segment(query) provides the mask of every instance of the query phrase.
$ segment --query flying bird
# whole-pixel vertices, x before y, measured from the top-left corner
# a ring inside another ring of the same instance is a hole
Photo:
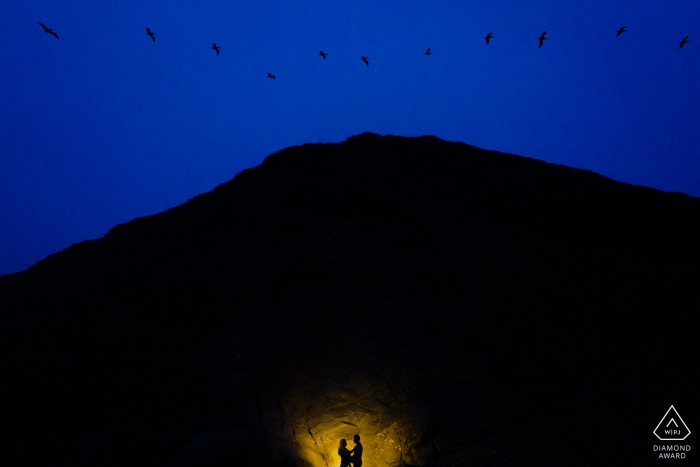
[[[619,37],[622,33],[627,32],[626,27],[624,26],[617,30],[616,38],[617,37]]]
[[[319,52],[319,56],[322,56],[324,60],[326,59],[327,55],[325,52],[321,51]]]
[[[488,46],[490,39],[494,37],[492,34],[492,32],[489,32],[484,38]]]
[[[40,22],[36,23],[38,24],[43,28],[45,33],[48,33],[52,35],[57,39],[59,38],[57,34],[53,31],[53,29],[47,27],[47,26]]]
[[[219,55],[220,51],[220,47],[215,43],[214,42],[211,48],[211,49],[215,50],[217,55]]]
[[[685,36],[679,43],[679,51],[687,42],[691,42],[688,39],[689,36]]]
[[[268,77],[267,75],[268,78],[276,79],[276,76],[272,74],[269,72],[267,73]]]
[[[366,65],[367,67],[369,66],[368,57],[362,56],[361,59]]]
[[[425,55],[431,55],[433,54],[429,51],[432,49],[428,48],[427,49],[425,53]]]
[[[547,32],[545,31],[544,31],[539,38],[539,44],[538,48],[542,47],[544,39],[545,40],[549,40],[545,36]]]
[[[146,27],[147,35],[151,37],[154,42],[156,41],[155,34],[150,29]]]

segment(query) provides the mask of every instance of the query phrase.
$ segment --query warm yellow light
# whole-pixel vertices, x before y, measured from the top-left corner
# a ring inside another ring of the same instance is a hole
[[[403,444],[401,433],[411,427],[405,427],[398,421],[387,420],[383,423],[379,422],[384,417],[375,411],[355,412],[348,411],[341,414],[332,409],[324,419],[314,421],[307,426],[298,426],[296,432],[299,451],[300,456],[315,467],[333,467],[340,464],[340,458],[337,452],[340,439],[346,439],[348,449],[353,449],[354,445],[353,436],[359,433],[364,450],[363,457],[363,465],[367,467],[384,467],[395,466],[401,464]]]

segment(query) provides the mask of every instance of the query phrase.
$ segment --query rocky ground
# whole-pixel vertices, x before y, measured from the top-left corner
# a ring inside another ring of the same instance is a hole
[[[281,150],[211,191],[165,212],[118,225],[100,239],[76,244],[37,263],[26,271],[0,277],[0,464],[23,466],[336,466],[338,439],[360,433],[365,449],[365,466],[551,465],[556,466],[661,465],[651,447],[659,442],[652,432],[672,403],[691,429],[700,426],[698,316],[700,297],[697,239],[700,199],[616,182],[594,173],[428,137],[406,138],[365,133],[338,144],[310,144]],[[683,463],[697,463],[692,449]]]

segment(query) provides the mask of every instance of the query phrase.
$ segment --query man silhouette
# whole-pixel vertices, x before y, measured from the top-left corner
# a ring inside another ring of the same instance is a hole
[[[360,441],[360,436],[356,434],[353,438],[355,445],[353,449],[349,451],[352,455],[351,461],[354,467],[361,467],[362,463],[362,459],[363,447]]]

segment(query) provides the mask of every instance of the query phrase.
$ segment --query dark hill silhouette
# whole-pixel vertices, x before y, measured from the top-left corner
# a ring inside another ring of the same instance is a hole
[[[698,422],[698,316],[700,301],[696,221],[700,214],[700,199],[617,182],[594,173],[426,136],[410,138],[364,133],[337,144],[306,144],[274,152],[260,165],[179,206],[114,227],[101,239],[79,243],[48,257],[23,272],[0,277],[0,465],[338,465],[337,440],[361,434],[367,467],[390,465],[656,465],[654,429],[672,403],[693,431]]]

